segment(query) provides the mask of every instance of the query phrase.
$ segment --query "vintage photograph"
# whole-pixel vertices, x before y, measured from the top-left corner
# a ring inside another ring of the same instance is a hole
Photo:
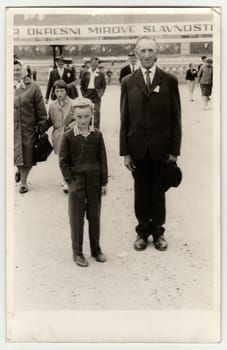
[[[220,145],[220,8],[122,7],[89,8],[69,7],[41,8],[35,7],[19,8],[7,7],[6,12],[6,61],[8,65],[6,73],[7,185],[7,342],[157,342],[216,343],[220,341]]]

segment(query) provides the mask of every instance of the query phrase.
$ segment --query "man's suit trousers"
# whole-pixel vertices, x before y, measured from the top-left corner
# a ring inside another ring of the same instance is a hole
[[[150,235],[156,238],[163,234],[164,230],[162,226],[165,222],[166,213],[165,204],[165,193],[161,185],[160,172],[160,168],[163,161],[161,160],[154,160],[150,159],[149,153],[147,151],[145,158],[141,160],[133,160],[136,167],[135,171],[133,172],[134,182],[134,193],[135,197],[134,200],[135,214],[138,221],[138,226],[135,228],[139,236],[145,239]]]

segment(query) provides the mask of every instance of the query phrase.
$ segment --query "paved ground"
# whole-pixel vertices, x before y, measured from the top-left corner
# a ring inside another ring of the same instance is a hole
[[[102,248],[108,259],[105,264],[99,264],[90,257],[86,225],[84,252],[90,263],[89,268],[78,268],[72,260],[70,235],[67,212],[67,197],[60,188],[61,178],[56,155],[52,154],[46,163],[33,168],[29,182],[30,191],[24,195],[18,194],[18,186],[15,185],[15,245],[15,306],[17,310],[71,310],[75,309],[88,310],[133,310],[207,309],[212,308],[212,261],[213,242],[212,219],[212,109],[202,112],[200,90],[196,90],[194,103],[189,102],[186,87],[181,87],[183,118],[183,137],[182,154],[179,163],[183,170],[184,178],[181,186],[177,189],[171,189],[167,195],[167,212],[166,235],[170,248],[165,252],[156,251],[151,242],[145,252],[136,252],[133,248],[135,219],[133,212],[133,183],[130,175],[123,165],[122,158],[118,156],[119,108],[119,87],[111,86],[107,90],[103,99],[101,125],[107,148],[110,173],[108,195],[103,199],[102,216]]]

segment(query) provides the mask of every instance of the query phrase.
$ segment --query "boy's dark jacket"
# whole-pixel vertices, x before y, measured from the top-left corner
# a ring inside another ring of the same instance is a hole
[[[60,149],[59,158],[60,167],[64,178],[67,183],[72,182],[76,176],[85,174],[89,174],[100,175],[101,183],[102,186],[106,185],[108,180],[108,175],[107,160],[105,146],[104,141],[102,135],[100,131],[96,129],[89,134],[86,138],[81,135],[74,136],[74,130],[72,129],[64,134],[63,137]]]

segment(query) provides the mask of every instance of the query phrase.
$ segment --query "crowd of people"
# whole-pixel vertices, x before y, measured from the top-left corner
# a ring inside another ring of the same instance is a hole
[[[74,66],[70,63],[65,61],[62,55],[56,58],[56,68],[50,68],[45,98],[43,98],[40,88],[28,68],[24,66],[20,59],[14,56],[14,163],[17,168],[14,181],[20,182],[19,191],[23,195],[29,190],[27,180],[30,170],[36,163],[34,156],[34,145],[37,135],[42,135],[52,126],[52,142],[54,151],[58,157],[63,179],[63,190],[69,196],[69,217],[72,241],[73,259],[78,266],[87,267],[88,263],[83,254],[83,224],[85,213],[89,223],[89,232],[91,255],[99,262],[107,261],[100,247],[100,225],[101,195],[106,194],[108,175],[107,158],[103,136],[100,130],[100,110],[102,98],[106,89],[106,77],[100,66],[99,58],[94,56],[82,67],[78,77]],[[120,155],[124,157],[124,164],[131,173],[134,183],[134,210],[138,222],[135,229],[137,236],[133,246],[139,252],[147,247],[149,235],[153,237],[154,247],[161,251],[166,250],[168,245],[164,236],[166,211],[165,193],[170,187],[179,185],[182,175],[177,163],[181,145],[181,105],[177,78],[156,66],[158,47],[156,42],[151,36],[143,36],[138,39],[135,46],[135,51],[128,54],[129,64],[121,69],[119,78],[121,85],[121,95],[120,106],[121,114],[120,137]],[[198,70],[191,63],[186,73],[190,101],[192,101],[196,80],[200,83],[204,106],[206,109],[211,95],[212,83],[212,60],[206,58]],[[112,73],[110,69],[107,82],[110,83]],[[80,89],[76,82],[77,78],[80,84]]]
[[[199,64],[198,68],[190,62],[188,69],[187,69],[185,78],[187,83],[187,85],[189,92],[189,98],[192,103],[194,101],[193,96],[195,88],[197,83],[200,85],[203,105],[203,110],[209,109],[208,108],[208,103],[211,98],[213,82],[213,62],[211,58],[207,58],[206,56],[202,56],[201,58],[202,62],[203,63]]]

